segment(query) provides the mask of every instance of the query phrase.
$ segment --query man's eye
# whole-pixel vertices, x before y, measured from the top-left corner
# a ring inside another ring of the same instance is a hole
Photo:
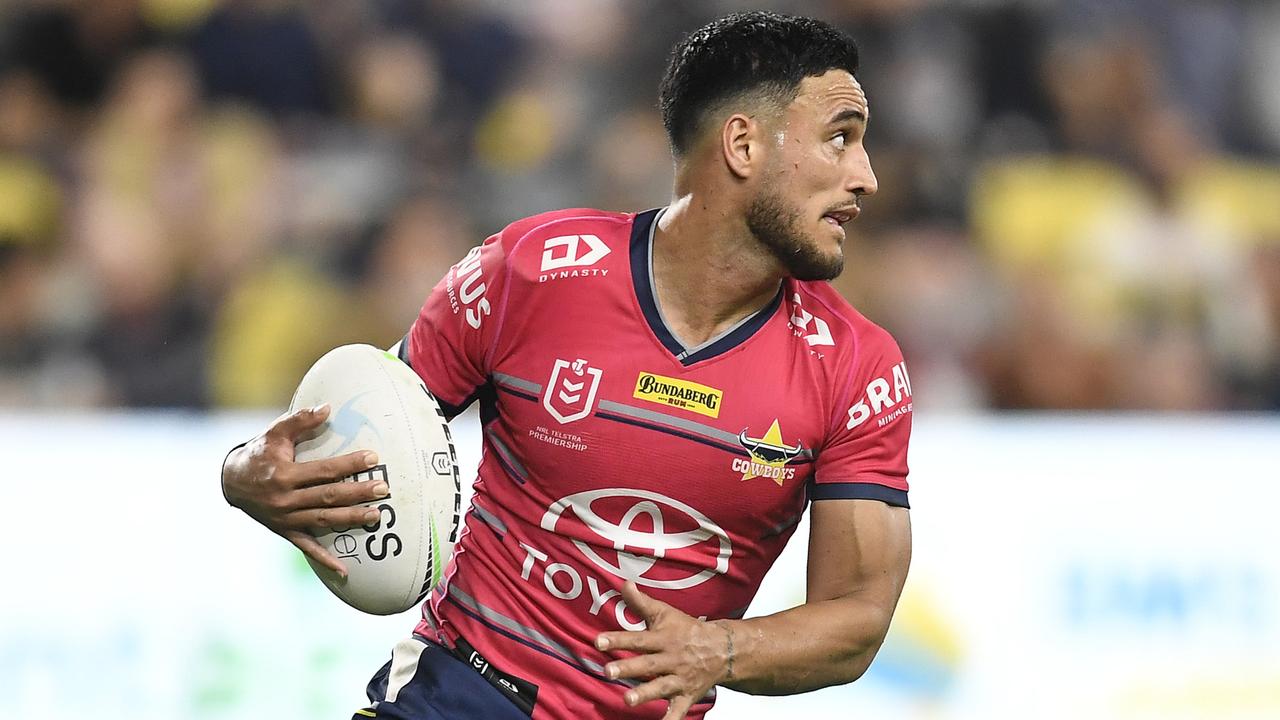
[[[847,133],[841,132],[833,136],[830,142],[837,148],[842,149],[845,147],[847,140]]]

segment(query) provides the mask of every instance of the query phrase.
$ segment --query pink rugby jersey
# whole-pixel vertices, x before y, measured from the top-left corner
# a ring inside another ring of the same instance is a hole
[[[670,332],[655,299],[651,267],[652,237],[660,209],[630,215],[574,208],[517,221],[473,250],[434,288],[403,345],[406,358],[451,416],[478,399],[485,441],[471,508],[443,580],[425,604],[417,633],[453,647],[469,647],[502,672],[527,682],[511,690],[533,701],[532,718],[661,718],[665,701],[627,708],[622,695],[633,682],[607,680],[601,669],[612,657],[593,648],[598,632],[644,627],[619,596],[624,580],[695,617],[740,618],[810,502],[854,497],[907,506],[907,453],[912,407],[910,382],[899,348],[890,335],[851,308],[827,283],[786,280],[769,306],[698,347],[686,347]],[[711,692],[688,715],[700,719],[715,700]]]

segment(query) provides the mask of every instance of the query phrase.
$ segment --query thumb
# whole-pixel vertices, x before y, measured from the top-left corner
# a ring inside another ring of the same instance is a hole
[[[671,609],[671,606],[642,592],[634,581],[626,581],[622,588],[622,596],[628,606],[641,616],[651,626],[653,621],[657,620],[665,611]]]

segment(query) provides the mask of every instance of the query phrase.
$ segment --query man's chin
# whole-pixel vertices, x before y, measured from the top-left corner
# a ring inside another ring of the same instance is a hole
[[[747,224],[754,237],[776,257],[791,277],[801,281],[831,280],[842,272],[844,259],[840,239],[833,240],[828,234],[831,230],[829,225],[823,233],[808,234],[803,231],[804,225],[799,214],[787,211],[773,196],[761,195],[753,201],[748,211]],[[836,231],[843,234],[842,228],[836,227]]]
[[[797,280],[806,281],[827,281],[835,279],[842,273],[844,262],[843,253],[838,251],[831,254],[809,253],[802,253],[791,256],[786,264],[790,275]]]

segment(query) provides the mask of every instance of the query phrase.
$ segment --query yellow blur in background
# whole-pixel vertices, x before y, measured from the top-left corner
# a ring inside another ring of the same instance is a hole
[[[581,0],[523,3],[466,3],[426,0],[349,3],[276,0],[49,0],[4,4],[0,16],[0,405],[17,408],[168,407],[281,407],[301,372],[328,346],[356,339],[390,346],[406,331],[429,288],[469,248],[519,216],[570,205],[635,211],[665,203],[672,165],[656,106],[656,89],[670,46],[684,33],[738,4]],[[763,6],[824,17],[851,32],[863,48],[862,78],[876,111],[867,142],[882,188],[853,229],[841,292],[900,339],[921,389],[920,410],[1028,409],[1275,410],[1280,406],[1280,89],[1273,71],[1280,40],[1280,9],[1256,2],[889,2],[771,2]]]

